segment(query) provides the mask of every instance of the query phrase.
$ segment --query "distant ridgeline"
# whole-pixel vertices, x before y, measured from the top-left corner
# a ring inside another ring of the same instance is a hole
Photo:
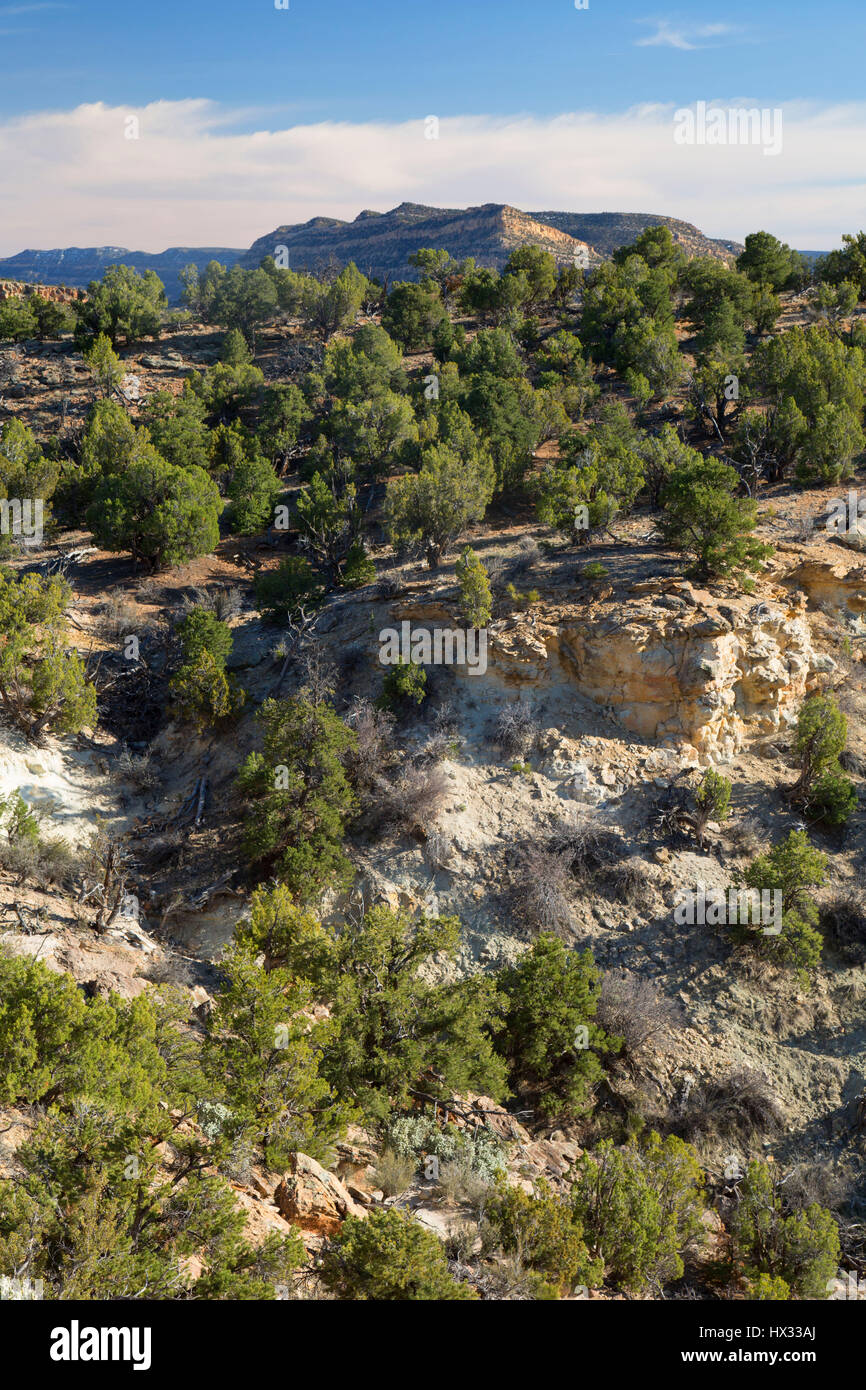
[[[353,261],[364,274],[388,281],[418,279],[418,271],[407,263],[408,256],[424,246],[447,250],[457,259],[473,257],[477,264],[501,270],[517,245],[532,244],[550,252],[559,263],[573,261],[586,269],[611,256],[619,246],[630,244],[647,227],[664,223],[689,255],[709,255],[729,261],[743,249],[737,242],[707,238],[696,226],[672,217],[642,213],[608,213],[584,214],[554,211],[527,213],[505,203],[463,208],[441,208],[405,202],[386,213],[366,209],[351,221],[319,216],[301,224],[285,224],[257,239],[249,249],[217,247],[172,247],[160,253],[147,253],[114,246],[24,251],[0,261],[0,276],[29,284],[52,284],[85,287],[113,264],[127,264],[140,273],[152,269],[163,282],[170,303],[179,303],[182,289],[178,273],[190,263],[202,270],[213,259],[229,267],[239,262],[250,269],[281,250],[290,269],[315,273]]]
[[[60,248],[48,250],[26,250],[6,259],[0,258],[0,283],[6,278],[38,288],[48,286],[67,286],[85,288],[91,281],[101,279],[109,265],[120,264],[131,266],[140,274],[151,268],[163,283],[170,303],[179,303],[182,288],[178,274],[185,266],[194,262],[201,271],[212,259],[230,267],[244,254],[242,250],[222,247],[173,247],[159,253],[147,253],[114,246],[89,248]]]

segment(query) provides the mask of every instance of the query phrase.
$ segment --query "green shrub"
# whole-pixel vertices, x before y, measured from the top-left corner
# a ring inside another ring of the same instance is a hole
[[[522,959],[499,975],[499,985],[508,1003],[496,1043],[508,1063],[511,1085],[529,1093],[535,1106],[547,1117],[577,1115],[591,1107],[594,1088],[604,1075],[599,1053],[616,1051],[620,1040],[610,1039],[594,1021],[601,988],[600,976],[590,950],[580,953],[569,949],[555,935],[542,932]]]
[[[492,496],[494,484],[494,467],[490,454],[475,441],[475,448],[462,457],[455,447],[445,443],[431,444],[424,449],[419,471],[399,477],[388,484],[385,503],[385,522],[392,543],[399,548],[425,546],[429,568],[437,568],[444,552],[472,522],[482,521]]]
[[[317,978],[316,966],[328,949],[328,939],[316,914],[297,902],[286,884],[276,882],[256,889],[252,894],[249,917],[242,920],[235,929],[235,941],[253,951],[256,956],[263,955],[266,969],[290,963],[292,970],[304,978],[313,980]]]
[[[746,1297],[751,1301],[786,1301],[790,1299],[791,1293],[790,1288],[781,1277],[764,1274],[759,1274],[745,1280],[745,1287]]]
[[[703,849],[705,826],[710,821],[723,822],[728,816],[732,787],[731,781],[710,767],[704,775],[694,795],[696,809],[694,819],[696,833],[699,844]]]
[[[245,536],[252,535],[262,531],[273,522],[275,504],[285,488],[277,476],[270,461],[252,449],[237,461],[227,482],[226,489],[230,504],[225,513],[226,524],[234,534]]]
[[[378,701],[380,708],[395,709],[406,706],[410,703],[420,704],[426,696],[427,671],[414,661],[404,662],[401,657],[397,663],[389,667],[383,679],[383,689]]]
[[[0,342],[14,342],[33,338],[37,331],[37,321],[30,304],[27,299],[20,296],[11,296],[0,303]]]
[[[4,528],[0,538],[0,554],[10,554],[26,546],[31,538],[37,545],[43,543],[43,535],[50,531],[52,521],[50,499],[55,492],[60,474],[59,464],[44,453],[31,430],[18,418],[10,417],[0,427],[0,499],[17,499],[24,509],[20,518],[15,518],[14,501],[4,521]],[[28,504],[31,509],[28,522]]]
[[[188,1025],[188,1005],[172,994],[147,993],[127,1002],[116,997],[86,999],[74,981],[37,961],[0,957],[0,1104],[33,1107],[35,1125],[15,1153],[15,1179],[0,1181],[0,1276],[44,1281],[46,1298],[79,1300],[170,1299],[274,1299],[277,1281],[287,1282],[305,1257],[298,1235],[271,1236],[255,1250],[245,1239],[246,1214],[215,1170],[222,1158],[221,1124],[193,1133],[188,1122],[208,1088]],[[213,1064],[212,1116],[231,1116],[224,1096],[236,1093],[237,1056],[251,1069],[249,1016],[232,1002],[219,1017],[226,1025],[226,1048]],[[315,1058],[305,1057],[305,1067],[293,1073],[291,1050],[286,1065],[273,1069],[280,1108],[301,1112],[315,1080]],[[274,1121],[273,1107],[249,1107],[251,1133],[258,1139]],[[286,1018],[285,981],[277,981],[271,1010]],[[307,1018],[295,1027],[308,1053],[314,1047]],[[202,1260],[200,1277],[186,1271],[187,1256]],[[228,998],[235,1001],[239,984],[234,980]],[[262,1029],[268,1021],[263,1011],[257,1017]]]
[[[229,1129],[232,1139],[244,1136],[261,1145],[267,1165],[282,1169],[298,1149],[319,1159],[326,1156],[331,1142],[343,1132],[352,1112],[341,1104],[321,1072],[322,1051],[332,1027],[327,1023],[311,1022],[309,1012],[314,998],[309,985],[281,967],[266,971],[246,946],[233,946],[221,962],[226,978],[208,1018],[202,1057],[203,1072],[211,1087],[211,1096],[227,1107],[231,1118]]]
[[[216,485],[202,468],[195,467],[176,467],[164,461],[150,444],[144,444],[139,458],[122,473],[109,473],[97,486],[93,502],[87,511],[87,523],[100,547],[112,551],[129,551],[136,563],[144,561],[153,569],[175,566],[215,550],[219,540],[218,520],[223,504]]]
[[[207,651],[220,666],[224,666],[231,653],[233,642],[232,633],[227,624],[219,620],[213,612],[201,606],[196,606],[190,610],[178,625],[177,634],[181,643],[184,662],[194,661],[203,651]]]
[[[691,463],[676,468],[669,476],[662,490],[662,512],[658,526],[667,545],[694,557],[693,573],[700,579],[759,570],[763,560],[772,553],[772,548],[753,539],[751,535],[757,523],[757,505],[754,500],[738,497],[739,477],[734,468],[717,459],[696,455]]]
[[[492,609],[491,589],[487,570],[470,546],[466,546],[456,564],[456,573],[460,586],[460,607],[463,618],[473,628],[482,628],[489,622]]]
[[[373,1211],[366,1220],[347,1216],[337,1235],[322,1249],[318,1272],[326,1288],[338,1299],[358,1301],[462,1301],[477,1298],[475,1290],[451,1277],[443,1248],[437,1237],[410,1217],[393,1208],[385,1211]]]
[[[97,717],[96,690],[87,680],[84,661],[69,647],[65,616],[72,595],[69,586],[58,577],[43,578],[34,573],[16,575],[10,570],[0,570],[0,693],[6,716],[30,739],[47,730],[62,733],[77,733],[84,727],[94,727]]]
[[[853,784],[844,776],[838,759],[844,750],[847,736],[847,720],[832,695],[814,695],[805,701],[799,713],[794,747],[799,763],[799,777],[787,794],[791,801],[802,806],[807,814],[830,825],[845,825],[856,807],[857,797]]]
[[[506,586],[506,592],[509,598],[516,608],[520,610],[524,610],[530,607],[540,599],[540,595],[538,589],[533,589],[520,593],[512,582],[508,582]]]
[[[322,939],[300,938],[300,950],[286,955],[286,968],[309,979],[318,999],[328,1004],[334,1030],[324,1050],[322,1070],[338,1094],[372,1120],[386,1121],[394,1107],[407,1107],[414,1089],[443,1098],[470,1089],[500,1099],[505,1093],[505,1068],[490,1039],[490,1021],[500,1003],[493,981],[479,973],[450,984],[432,983],[429,977],[433,957],[456,962],[461,936],[456,918],[418,919],[381,905],[370,910],[359,923],[346,922]]]
[[[694,1148],[674,1135],[663,1140],[653,1131],[645,1142],[616,1149],[610,1140],[603,1141],[592,1153],[585,1153],[578,1162],[572,1196],[574,1213],[581,1220],[590,1252],[604,1263],[606,1276],[615,1286],[637,1294],[651,1288],[657,1291],[683,1274],[683,1252],[699,1236],[704,1205],[702,1172]]]
[[[5,798],[0,798],[0,821],[4,826],[10,844],[35,843],[39,838],[39,826],[36,818],[17,790]]]
[[[739,922],[729,928],[735,940],[749,944],[760,954],[782,965],[791,966],[805,974],[813,970],[820,960],[823,942],[817,927],[819,917],[818,908],[807,890],[824,884],[826,856],[812,846],[805,831],[791,831],[786,839],[766,854],[758,856],[746,870],[745,883],[749,888],[763,892],[781,892],[781,931],[775,934],[758,925]]]
[[[837,1275],[840,1253],[838,1228],[830,1212],[816,1203],[800,1211],[785,1215],[783,1175],[770,1163],[751,1161],[740,1187],[739,1203],[730,1225],[732,1256],[735,1269],[750,1281],[756,1281],[762,1297],[783,1298],[785,1285],[795,1298],[823,1300],[829,1296],[828,1284]]]
[[[170,680],[169,686],[176,712],[180,717],[198,725],[201,730],[237,715],[245,702],[245,692],[237,688],[225,671],[225,665],[233,644],[232,634],[227,624],[219,620],[213,612],[199,606],[192,609],[177,627],[184,659],[183,664]]]
[[[854,784],[839,767],[825,770],[813,785],[805,807],[807,814],[829,826],[838,827],[844,826],[856,810],[858,798]]]
[[[522,1266],[534,1276],[530,1285],[536,1298],[553,1299],[570,1294],[576,1286],[595,1287],[601,1282],[604,1269],[603,1262],[590,1254],[584,1236],[583,1226],[573,1204],[554,1195],[547,1183],[542,1178],[531,1195],[519,1188],[499,1184],[486,1209],[486,1219],[493,1237],[504,1252],[518,1257]]]
[[[303,606],[316,606],[322,595],[322,586],[317,582],[311,564],[301,557],[289,556],[282,560],[276,569],[262,572],[256,576],[254,584],[256,599],[264,617],[273,623],[284,623],[298,616]]]
[[[366,586],[375,582],[377,576],[374,562],[367,555],[362,542],[356,542],[348,550],[341,572],[340,581],[342,587],[351,590]]]
[[[347,886],[352,876],[352,867],[342,847],[346,819],[357,805],[344,768],[344,761],[355,745],[355,735],[329,706],[298,698],[279,701],[267,699],[256,716],[264,731],[264,750],[249,755],[237,779],[237,786],[249,807],[245,830],[245,848],[253,863],[277,873],[302,902],[312,900],[327,887]]]
[[[201,731],[234,717],[239,713],[246,699],[245,692],[233,685],[219,661],[209,649],[202,649],[197,656],[179,668],[169,683],[174,709],[178,717],[196,725]]]

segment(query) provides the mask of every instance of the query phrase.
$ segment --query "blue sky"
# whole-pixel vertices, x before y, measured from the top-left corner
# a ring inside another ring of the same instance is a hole
[[[0,37],[5,53],[0,111],[9,114],[96,101],[137,104],[199,96],[236,105],[266,105],[295,120],[406,120],[426,109],[449,115],[526,112],[550,115],[580,106],[610,112],[640,102],[673,101],[682,105],[703,96],[752,97],[770,104],[795,97],[854,101],[863,94],[862,57],[866,40],[866,9],[861,0],[763,0],[758,5],[740,0],[691,0],[689,5],[657,8],[646,0],[590,0],[588,11],[576,11],[572,0],[303,0],[277,11],[271,0],[151,0],[146,5],[113,0],[11,0],[0,4]]]
[[[565,0],[294,0],[282,11],[270,0],[150,0],[146,5],[109,0],[0,0],[0,255],[30,245],[98,239],[159,249],[159,238],[242,245],[277,221],[298,221],[317,212],[343,216],[409,199],[459,203],[501,200],[524,206],[665,211],[697,221],[715,235],[743,236],[759,216],[800,244],[822,246],[850,227],[865,185],[860,122],[866,127],[862,73],[866,20],[864,0],[770,0],[654,5],[651,0],[590,0],[586,11]],[[677,163],[669,145],[670,112],[700,100],[783,108],[787,123],[785,160],[763,162],[750,151],[719,181],[723,157]],[[451,125],[452,145],[408,156],[401,134],[432,112]],[[557,122],[576,113],[598,122],[586,159],[571,160]],[[142,112],[142,141],[119,164],[112,134],[123,112]],[[631,131],[644,104],[668,111],[654,145]],[[506,120],[530,122],[532,139],[515,141],[510,168]],[[282,138],[244,146],[232,137],[268,132]],[[54,204],[40,202],[34,179],[54,192]],[[537,158],[552,140],[559,163]],[[77,184],[69,176],[69,159],[81,164]],[[17,191],[12,215],[7,217],[9,188]],[[260,182],[246,177],[252,160]]]

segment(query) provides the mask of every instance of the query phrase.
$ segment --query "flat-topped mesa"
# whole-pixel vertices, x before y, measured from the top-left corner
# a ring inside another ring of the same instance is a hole
[[[803,698],[816,686],[819,674],[835,669],[832,660],[814,649],[803,595],[760,602],[742,595],[722,603],[685,582],[650,582],[613,604],[600,603],[590,613],[569,605],[491,625],[489,662],[491,675],[517,685],[552,680],[557,667],[581,694],[607,710],[627,731],[697,756],[702,764],[727,760],[743,747],[770,743],[795,720]]]
[[[446,249],[457,261],[470,256],[481,265],[502,269],[515,248],[529,244],[549,252],[559,264],[595,265],[603,259],[591,245],[562,229],[548,225],[512,205],[491,203],[465,208],[438,208],[406,203],[384,213],[366,209],[351,222],[319,218],[300,225],[283,225],[256,241],[240,262],[252,269],[279,246],[285,247],[292,270],[313,270],[332,262],[343,264],[354,261],[363,272],[392,280],[418,279],[418,270],[409,264],[408,257],[423,246]]]

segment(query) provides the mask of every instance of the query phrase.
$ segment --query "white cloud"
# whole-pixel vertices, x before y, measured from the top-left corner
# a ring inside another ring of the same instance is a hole
[[[715,23],[700,25],[686,23],[678,24],[665,20],[642,20],[636,22],[656,24],[655,33],[635,41],[636,46],[659,46],[672,47],[686,52],[709,46],[702,40],[711,40],[733,35],[738,32],[735,27],[722,23]]]
[[[138,110],[94,104],[0,121],[0,161],[6,198],[0,237],[0,255],[32,247],[114,245],[155,252],[171,245],[245,246],[277,226],[321,215],[352,218],[363,208],[387,209],[404,200],[451,206],[504,201],[525,209],[612,210],[670,214],[695,223],[710,235],[737,238],[762,226],[801,248],[827,248],[862,223],[866,104],[830,108],[784,103],[783,152],[767,159],[757,147],[678,146],[673,139],[673,106],[645,106],[611,116],[580,112],[542,119],[531,115],[442,117],[439,140],[426,140],[424,118],[405,123],[319,124],[249,131],[253,116],[203,99],[154,103]],[[124,138],[132,114],[139,120],[140,139]]]

